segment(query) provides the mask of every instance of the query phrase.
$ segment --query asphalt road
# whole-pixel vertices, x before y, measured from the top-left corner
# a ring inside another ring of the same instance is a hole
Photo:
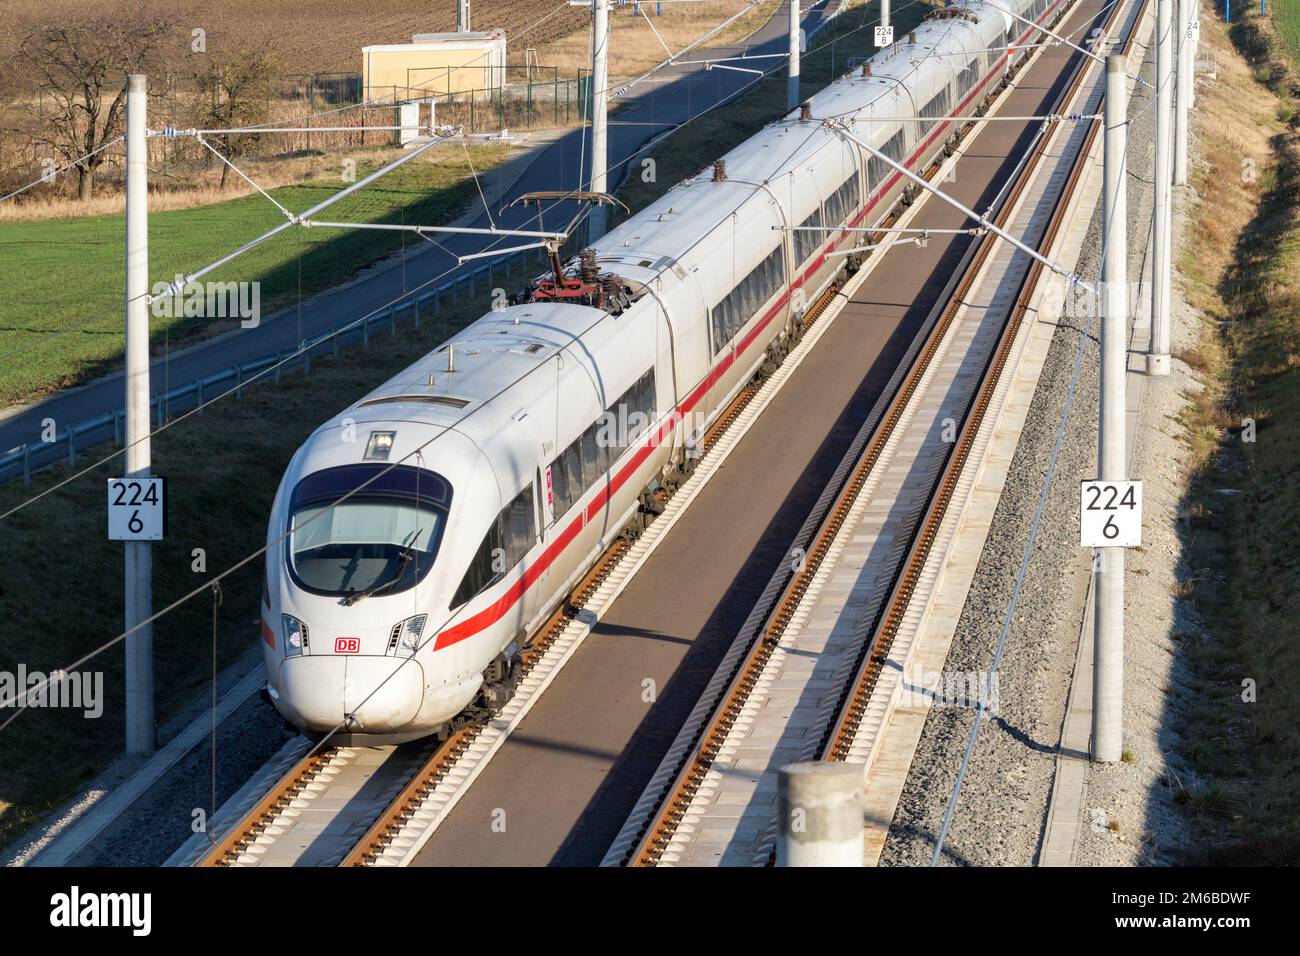
[[[301,340],[344,325],[401,298],[403,294],[454,268],[455,258],[430,242],[402,257],[393,257],[358,280],[304,302],[299,326],[297,306],[265,318],[257,328],[240,331],[155,360],[151,367],[151,393],[188,383],[264,356],[297,348]],[[706,70],[697,64],[669,67],[611,103],[620,107],[610,123],[608,139],[611,186],[619,181],[620,167],[655,135],[695,117],[754,82],[754,75],[730,70]],[[123,407],[123,380],[120,373],[62,392],[20,410],[0,411],[0,452],[41,438],[42,420],[52,417],[61,433],[68,427]],[[576,188],[590,173],[586,129],[574,129],[542,148],[519,179],[506,192],[500,206],[525,192]],[[787,49],[788,4],[782,3],[766,24],[743,43],[713,50],[709,56],[772,53]],[[485,249],[488,244],[513,245],[519,240],[459,235],[442,243],[459,254]],[[840,0],[825,0],[804,16],[805,29],[811,33],[838,5]],[[535,212],[509,210],[497,225],[514,228],[534,227]],[[545,211],[545,225],[558,226],[572,216],[577,205],[565,202]],[[486,213],[466,225],[488,227]],[[780,61],[773,59],[759,62],[767,70]],[[477,260],[460,268],[467,269],[483,265]],[[693,51],[686,60],[700,58]]]

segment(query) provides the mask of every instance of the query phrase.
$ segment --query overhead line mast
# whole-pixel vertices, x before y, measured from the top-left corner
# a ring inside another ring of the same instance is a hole
[[[1154,263],[1151,303],[1151,340],[1146,370],[1149,375],[1164,376],[1170,373],[1170,326],[1172,251],[1170,246],[1172,223],[1170,206],[1172,173],[1173,118],[1172,87],[1174,81],[1172,0],[1157,0],[1156,44],[1154,198],[1154,218],[1152,246]]]
[[[603,194],[607,192],[607,124],[608,96],[609,0],[590,0],[593,13],[591,123],[591,169],[590,192]],[[588,221],[588,243],[600,238],[606,231],[606,211],[603,203],[592,206]]]
[[[795,109],[800,103],[801,38],[800,21],[800,9],[799,0],[789,0],[789,61],[787,91],[787,111]]]
[[[125,342],[126,478],[145,478],[151,475],[148,238],[146,76],[134,73],[128,77],[126,116],[126,167]],[[152,608],[152,551],[148,540],[127,540],[124,544],[124,623],[127,634],[125,653],[125,742],[127,754],[148,756],[156,747],[154,700]]]

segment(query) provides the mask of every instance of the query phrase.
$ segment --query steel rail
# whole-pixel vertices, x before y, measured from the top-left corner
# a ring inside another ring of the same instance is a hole
[[[822,741],[821,760],[841,761],[847,758],[883,665],[909,605],[958,482],[1043,271],[1042,262],[1033,261],[1030,266],[1011,313],[975,397],[965,417],[923,521],[915,535],[907,557],[894,582],[892,594],[860,656],[850,688],[837,709],[838,714]],[[1039,244],[1048,249],[1061,229],[1070,199],[1080,179],[1101,125],[1095,121],[1086,135]],[[1150,0],[1142,0],[1121,50],[1127,55],[1136,39],[1136,29]],[[966,281],[946,309],[955,314],[970,287]],[[1080,69],[1065,96],[1074,96],[1087,72]],[[986,238],[981,260],[992,245]],[[1120,16],[1119,6],[1111,12],[1112,19]],[[1019,193],[1025,180],[1021,179],[1013,193]],[[978,266],[968,274],[973,278]]]
[[[954,290],[952,282],[942,295],[943,310],[852,468],[827,509],[797,571],[792,573],[775,605],[739,664],[710,716],[625,862],[633,866],[653,866],[664,852],[755,686],[851,509],[918,388],[920,381],[954,320],[958,308],[998,239],[987,232],[964,258],[965,267]],[[1007,221],[1021,192],[1037,170],[1045,149],[1045,139],[1037,139],[1030,161],[1021,165],[1014,189],[1003,198],[995,221],[1000,226]],[[1096,128],[1095,122],[1075,163],[1073,173],[1058,199],[1057,210],[1063,209],[1075,185]],[[1072,77],[1058,99],[1058,105],[1068,103],[1083,83],[1088,59],[1076,59]],[[868,666],[875,665],[875,674],[888,651],[873,638],[862,650]],[[1006,358],[987,369],[981,388],[985,408]],[[918,529],[918,537],[929,545],[938,526],[937,520]],[[1029,298],[1023,292],[1012,311],[1017,328]],[[941,165],[942,155],[925,174],[930,180]],[[849,702],[856,701],[860,683],[854,680]],[[1031,274],[1035,279],[1043,267],[1035,260]],[[928,514],[936,514],[932,497]],[[954,473],[960,474],[964,454]],[[1107,19],[1119,14],[1116,6]]]
[[[251,809],[194,864],[199,867],[218,867],[231,865],[290,805],[294,798],[307,787],[330,765],[336,753],[335,749],[329,748],[305,756],[286,772],[257,804]]]

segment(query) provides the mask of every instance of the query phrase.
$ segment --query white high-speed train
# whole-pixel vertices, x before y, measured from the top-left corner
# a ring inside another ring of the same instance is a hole
[[[782,354],[798,327],[804,297],[844,262],[827,254],[860,242],[841,227],[875,224],[915,186],[821,120],[834,116],[896,161],[921,171],[954,141],[957,125],[944,118],[977,113],[1036,38],[1034,30],[990,4],[972,0],[933,13],[907,35],[732,151],[709,171],[678,185],[542,281],[535,281],[507,307],[491,312],[317,429],[291,459],[270,514],[261,626],[270,697],[284,718],[308,733],[336,732],[336,741],[402,741],[438,732],[502,702],[514,689],[520,644],[591,567],[610,540],[651,501],[646,492],[682,466],[694,441],[764,362]],[[1006,0],[1001,5],[1044,24],[1058,17],[1067,0]]]

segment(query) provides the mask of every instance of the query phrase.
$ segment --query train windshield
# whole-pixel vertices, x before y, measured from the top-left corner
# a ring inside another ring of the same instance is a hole
[[[408,590],[425,577],[436,558],[450,502],[450,489],[445,479],[433,472],[408,466],[360,465],[325,470],[302,479],[291,500],[288,558],[290,570],[297,585],[316,594],[344,597],[346,603]]]

